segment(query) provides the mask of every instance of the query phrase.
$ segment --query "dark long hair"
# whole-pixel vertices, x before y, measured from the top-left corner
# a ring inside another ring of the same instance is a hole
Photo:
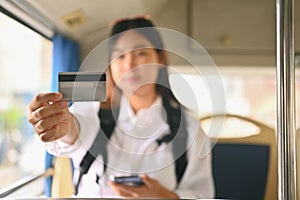
[[[111,59],[112,50],[115,44],[122,33],[133,29],[146,38],[153,46],[158,54],[159,58],[165,58],[165,62],[164,65],[168,65],[167,59],[164,55],[164,45],[161,37],[158,31],[150,20],[145,18],[134,18],[132,19],[126,19],[119,21],[112,27],[110,43],[109,48],[109,55]],[[178,102],[170,89],[169,78],[168,74],[167,67],[162,67],[159,72],[158,77],[156,83],[156,87],[157,91],[165,100]]]

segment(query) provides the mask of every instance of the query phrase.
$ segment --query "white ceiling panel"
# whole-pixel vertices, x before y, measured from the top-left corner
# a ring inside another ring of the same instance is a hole
[[[25,0],[33,9],[42,14],[44,18],[54,26],[57,31],[79,41],[83,38],[89,37],[89,35],[95,35],[95,33],[107,32],[107,28],[110,23],[115,19],[132,16],[147,14],[154,16],[158,13],[163,9],[168,0],[157,0],[153,1],[147,0]],[[61,20],[64,15],[80,10],[84,14],[86,18],[86,22],[79,26],[72,28],[69,27]]]

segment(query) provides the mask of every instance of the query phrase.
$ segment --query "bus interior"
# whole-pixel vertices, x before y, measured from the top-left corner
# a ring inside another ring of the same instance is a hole
[[[28,120],[28,104],[37,92],[57,91],[57,73],[59,69],[55,69],[54,54],[61,53],[62,57],[59,62],[66,64],[79,63],[81,70],[88,65],[93,68],[86,70],[95,70],[102,62],[99,54],[99,63],[86,61],[109,36],[111,26],[116,20],[144,16],[150,17],[161,31],[167,47],[170,60],[170,81],[171,87],[179,101],[185,106],[198,118],[205,133],[212,138],[213,144],[227,144],[231,142],[246,145],[250,143],[272,145],[270,156],[268,156],[265,182],[260,187],[264,199],[278,199],[277,154],[277,122],[278,118],[277,105],[278,95],[277,91],[276,50],[276,0],[255,0],[249,1],[229,0],[225,1],[215,0],[99,0],[51,0],[0,0],[0,198],[72,197],[74,190],[66,188],[67,183],[60,183],[56,193],[52,190],[52,194],[45,191],[46,178],[56,173],[64,177],[66,172],[50,167],[52,171],[45,171],[45,147],[38,138]],[[300,11],[299,13],[300,0],[294,0],[294,30],[295,42],[294,46],[295,84],[294,106],[295,116],[295,167],[297,173],[300,169],[299,153],[300,145],[298,139],[300,131]],[[249,170],[260,166],[261,153],[248,151],[238,160],[232,158],[231,162],[238,162],[251,166]],[[72,45],[74,55],[70,57],[63,53],[64,42]],[[300,199],[300,174],[296,174],[296,199]],[[215,130],[210,126],[214,117],[219,119],[222,126]],[[217,176],[223,178],[225,172],[218,168],[226,167],[226,163],[213,161],[220,166],[213,170],[221,170]],[[188,84],[194,96],[192,98],[181,93],[186,89],[184,84]],[[227,183],[216,178],[215,188],[222,188]],[[221,154],[222,148],[216,148],[214,155]],[[255,136],[264,134],[269,133],[258,140]],[[246,174],[253,173],[240,169]],[[68,62],[64,59],[75,59]],[[246,187],[252,187],[249,183]],[[221,195],[215,198],[225,197]]]

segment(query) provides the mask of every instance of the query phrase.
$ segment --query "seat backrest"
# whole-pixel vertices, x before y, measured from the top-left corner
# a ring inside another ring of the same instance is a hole
[[[213,174],[215,183],[216,198],[241,199],[268,199],[277,199],[277,184],[277,150],[275,130],[255,120],[241,116],[228,114],[221,114],[202,118],[200,119],[201,123],[214,118],[224,118],[226,127],[227,119],[234,118],[249,123],[249,122],[258,127],[259,133],[245,137],[226,138],[212,138],[215,143],[212,153]],[[222,134],[223,137],[227,135]],[[239,131],[239,129],[233,131]]]
[[[57,157],[50,154],[46,152],[46,156],[45,163],[46,169],[52,168],[53,170],[53,174],[45,179],[45,195],[48,197],[58,198],[67,197],[71,197],[74,193],[75,192],[73,182],[73,167],[71,159],[66,157],[58,156]]]
[[[70,158],[58,156],[59,157],[55,157],[54,170],[54,172],[52,184],[52,188],[51,197],[55,197],[53,198],[60,197],[58,198],[67,197],[71,197],[74,193],[75,192],[73,182],[72,162]]]

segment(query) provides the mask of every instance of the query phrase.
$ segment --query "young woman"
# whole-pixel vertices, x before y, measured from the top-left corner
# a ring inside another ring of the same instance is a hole
[[[49,152],[55,155],[66,155],[72,158],[75,168],[74,181],[78,186],[78,195],[83,196],[139,198],[212,198],[214,193],[211,165],[211,155],[199,158],[200,151],[210,148],[208,143],[203,143],[205,137],[202,131],[198,126],[198,120],[191,116],[178,102],[169,88],[167,68],[167,56],[160,35],[150,20],[143,18],[119,20],[112,28],[109,53],[111,62],[107,73],[108,95],[107,102],[102,103],[90,102],[75,102],[69,110],[67,102],[61,101],[62,97],[61,93],[48,93],[38,94],[29,105],[30,111],[29,121],[34,127],[41,140],[45,142]],[[108,180],[110,176],[124,176],[136,174],[141,177],[144,184],[136,186],[129,186]],[[87,157],[88,151],[96,158],[87,169],[87,173],[80,174],[83,164],[82,160]],[[114,122],[110,131],[101,125],[106,121]],[[97,134],[110,132],[107,137],[97,140]],[[172,119],[177,115],[180,125],[172,124]],[[98,149],[101,153],[96,153],[90,148]],[[182,135],[185,140],[180,140],[181,136],[177,136],[177,132]],[[98,142],[97,148],[92,147]],[[165,113],[173,110],[175,113]],[[103,111],[109,113],[102,115]],[[103,143],[104,139],[109,141]]]

